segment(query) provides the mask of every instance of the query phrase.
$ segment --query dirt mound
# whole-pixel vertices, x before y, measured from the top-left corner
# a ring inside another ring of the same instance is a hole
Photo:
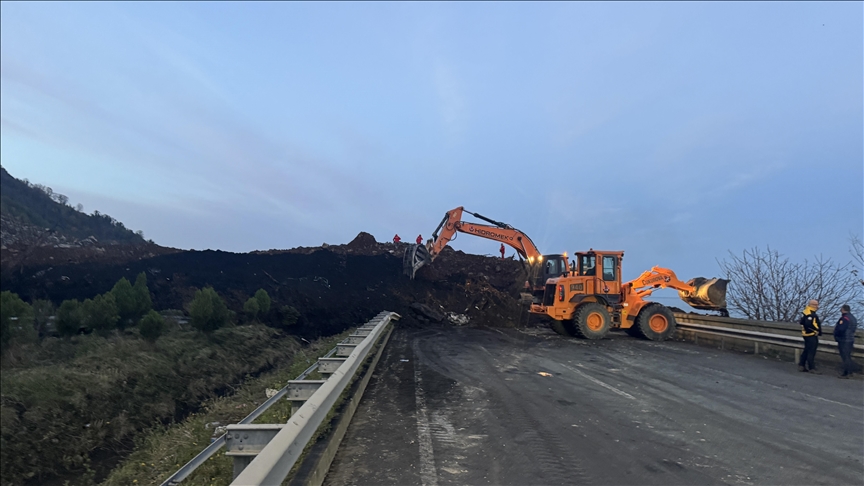
[[[410,305],[421,303],[455,323],[496,326],[514,326],[527,320],[527,310],[517,302],[525,274],[520,262],[467,254],[446,249],[433,263],[421,269],[414,281],[402,275],[402,256],[406,244],[376,243],[371,234],[362,233],[349,244],[240,254],[218,251],[179,251],[158,255],[127,255],[118,260],[67,262],[24,266],[13,272],[2,272],[0,289],[17,293],[27,301],[45,297],[57,304],[67,299],[82,300],[107,291],[122,277],[134,279],[139,272],[145,272],[156,309],[183,309],[198,289],[210,285],[224,298],[230,309],[240,314],[244,302],[260,287],[269,293],[276,309],[289,305],[299,310],[303,318],[288,332],[308,338],[335,333],[369,319],[383,309],[395,311],[420,323],[436,321]]]
[[[355,251],[375,248],[378,244],[374,237],[370,234],[365,232],[360,232],[351,242],[347,244],[347,248]]]

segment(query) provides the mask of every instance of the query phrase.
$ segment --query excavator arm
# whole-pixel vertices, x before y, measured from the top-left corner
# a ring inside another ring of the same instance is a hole
[[[419,268],[433,261],[456,236],[456,233],[465,233],[501,242],[515,249],[518,254],[530,263],[542,261],[542,255],[533,242],[527,235],[509,225],[466,210],[461,206],[446,212],[441,222],[433,233],[432,238],[427,245],[410,245],[406,250],[403,260],[403,269],[405,274],[413,278]],[[469,214],[489,224],[477,223],[462,221],[463,213]]]
[[[434,232],[431,244],[427,247],[431,259],[434,260],[447,244],[454,239],[457,232],[466,233],[500,242],[514,248],[521,257],[530,261],[542,256],[531,239],[527,235],[507,224],[496,221],[476,213],[469,212],[462,207],[458,207],[446,213],[444,218]],[[463,213],[467,213],[490,224],[485,224],[466,222],[461,220]]]

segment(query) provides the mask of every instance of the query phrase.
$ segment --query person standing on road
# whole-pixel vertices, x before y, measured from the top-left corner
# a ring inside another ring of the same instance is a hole
[[[804,372],[816,372],[815,363],[815,356],[818,345],[818,336],[822,335],[821,325],[821,321],[816,313],[818,309],[819,305],[817,300],[810,300],[804,310],[799,323],[802,327],[802,334],[804,341],[804,348],[799,361],[799,371]]]
[[[505,247],[502,242],[499,250],[501,254],[501,258],[504,259],[505,257]]]
[[[416,244],[419,245],[423,243],[422,235],[418,235],[418,237],[416,239]]]
[[[851,355],[853,349],[855,333],[857,329],[857,320],[851,313],[850,305],[843,305],[841,308],[841,316],[834,328],[834,337],[837,342],[839,353],[843,362],[843,373],[839,376],[847,378],[851,376],[853,372],[853,363]]]
[[[400,236],[397,233],[393,238],[393,242],[394,244],[398,244],[401,240]]]

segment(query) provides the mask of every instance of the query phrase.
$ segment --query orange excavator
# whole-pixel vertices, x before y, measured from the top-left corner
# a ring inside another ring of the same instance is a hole
[[[613,328],[624,329],[628,334],[658,341],[664,340],[674,335],[676,323],[672,310],[661,304],[644,300],[658,289],[671,288],[678,290],[679,298],[695,309],[718,311],[727,316],[725,295],[728,280],[696,278],[686,282],[680,281],[672,270],[655,266],[635,279],[627,282],[621,283],[621,267],[624,251],[596,251],[592,249],[586,252],[577,252],[569,272],[557,278],[551,278],[546,282],[542,301],[531,305],[531,313],[545,315],[551,318],[552,328],[560,334],[593,339],[602,339]]]
[[[409,245],[404,255],[403,262],[404,273],[413,279],[419,269],[433,261],[451,241],[455,239],[458,233],[464,233],[497,241],[514,248],[521,258],[528,263],[529,280],[525,283],[535,295],[535,301],[539,303],[548,279],[562,276],[569,271],[567,254],[542,255],[531,239],[524,233],[508,224],[466,210],[460,206],[447,212],[426,245]],[[477,223],[462,221],[464,212],[490,224]]]

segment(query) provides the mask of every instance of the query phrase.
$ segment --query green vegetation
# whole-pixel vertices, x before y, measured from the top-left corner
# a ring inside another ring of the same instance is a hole
[[[228,309],[225,303],[212,287],[207,287],[196,292],[192,301],[189,305],[188,311],[191,318],[191,323],[193,327],[203,332],[212,332],[228,324],[231,320],[231,313]]]
[[[165,327],[165,323],[163,318],[159,313],[154,310],[150,310],[141,320],[138,325],[141,336],[150,342],[154,342],[163,334]]]
[[[2,454],[1,484],[22,484],[25,480],[36,479],[71,471],[81,474],[87,472],[89,456],[98,449],[123,451],[131,438],[157,424],[168,423],[199,407],[203,400],[214,398],[228,387],[234,387],[246,377],[288,362],[298,347],[294,339],[263,325],[218,328],[209,337],[196,331],[169,330],[152,346],[142,346],[133,329],[131,336],[80,335],[70,339],[48,339],[40,344],[66,357],[68,361],[20,369],[4,367],[0,382],[3,392],[0,401],[0,450]]]
[[[186,422],[203,426],[201,417],[247,415],[259,402],[261,383],[277,389],[317,358],[317,344],[308,355],[293,356],[300,348],[296,340],[279,330],[256,323],[245,326],[231,326],[234,314],[212,288],[199,289],[187,306],[193,326],[185,328],[164,319],[153,307],[143,272],[132,285],[124,277],[108,292],[83,301],[66,300],[57,308],[52,330],[53,303],[35,300],[32,307],[10,291],[0,294],[3,352],[3,372],[0,378],[0,447],[1,455],[0,486],[43,480],[59,474],[77,474],[76,484],[93,484],[94,477],[89,458],[99,450],[124,454],[133,439],[156,448],[155,434],[166,433],[165,425],[188,416],[191,411],[203,410],[205,415],[193,414]],[[185,443],[159,461],[146,459],[140,462],[160,466],[159,474],[173,471],[183,455],[198,453],[207,440],[197,428],[194,434],[184,431]],[[268,376],[250,389],[233,395],[243,403],[217,397],[263,371],[286,366],[292,362],[301,369],[290,368]],[[271,299],[262,288],[247,302],[251,315],[263,315],[271,309]],[[131,484],[143,474],[139,462],[129,462],[115,484]],[[281,306],[277,317],[295,323],[302,317],[292,306]],[[214,472],[230,478],[231,462],[225,457]],[[286,400],[267,413],[287,416],[289,404]],[[320,355],[333,345],[328,339]],[[229,423],[228,418],[205,421]],[[142,431],[152,430],[141,439]]]
[[[270,312],[271,304],[271,299],[268,293],[264,289],[260,289],[255,293],[254,297],[257,301],[261,314],[266,315]]]
[[[296,351],[289,362],[277,369],[247,381],[231,395],[208,400],[199,413],[192,414],[185,420],[167,427],[157,427],[142,435],[136,442],[136,449],[121,465],[114,469],[102,484],[106,486],[137,484],[159,484],[199,453],[210,441],[216,426],[238,422],[266,400],[265,389],[280,389],[290,380],[295,379],[300,373],[351,332],[347,331],[342,334],[313,342],[309,347]],[[183,484],[190,486],[208,486],[214,484],[228,484],[232,479],[232,459],[224,454],[224,449],[197,469]],[[284,423],[290,415],[290,402],[281,399],[257,419],[254,423]]]
[[[23,301],[15,294],[5,291],[0,294],[0,350],[5,351],[13,341],[28,342],[36,339],[36,332],[33,326],[33,310],[31,306]]]
[[[281,307],[279,311],[281,319],[281,323],[285,328],[289,328],[295,325],[299,320],[301,316],[300,312],[296,308],[286,305]]]
[[[91,215],[85,214],[68,205],[68,197],[54,192],[51,188],[19,180],[10,175],[4,168],[0,168],[0,212],[23,223],[82,240],[92,235],[100,241],[111,241],[127,243],[144,243],[143,237],[126,228],[122,223],[107,215],[96,211]]]
[[[81,311],[86,326],[90,329],[104,335],[115,329],[117,325],[119,318],[117,306],[114,297],[110,292],[105,294],[96,296],[94,299],[86,299],[81,306]]]
[[[84,326],[83,315],[80,303],[76,300],[65,300],[60,306],[57,311],[56,322],[57,332],[62,336],[72,336],[78,333],[80,329]]]
[[[258,315],[260,311],[260,307],[258,301],[255,297],[250,297],[244,304],[244,313],[246,314],[249,321],[253,321],[257,320]]]
[[[146,280],[146,276],[142,271],[137,277],[134,286],[124,277],[117,282],[110,292],[113,296],[117,304],[119,315],[118,328],[122,330],[129,325],[132,325],[152,308],[152,302]]]

